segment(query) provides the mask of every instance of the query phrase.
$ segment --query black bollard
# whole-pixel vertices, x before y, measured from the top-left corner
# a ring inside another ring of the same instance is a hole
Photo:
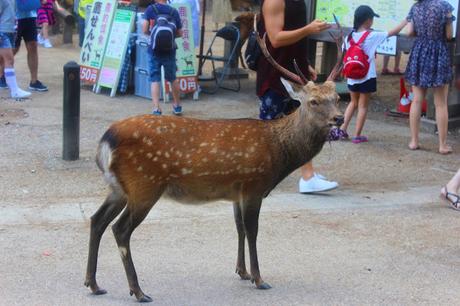
[[[79,138],[80,116],[80,67],[75,61],[71,61],[64,65],[63,104],[63,159],[72,161],[79,159]]]

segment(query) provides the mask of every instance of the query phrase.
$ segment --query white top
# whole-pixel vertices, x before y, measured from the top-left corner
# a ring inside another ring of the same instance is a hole
[[[376,78],[377,76],[376,70],[375,57],[376,51],[378,46],[385,41],[388,36],[388,32],[382,32],[372,31],[365,40],[362,45],[364,52],[368,55],[369,59],[370,68],[367,74],[364,78],[360,79],[355,79],[347,78],[347,84],[351,85],[363,83],[368,80],[372,78]],[[355,42],[358,42],[362,36],[366,32],[364,31],[360,32],[353,32],[352,37]],[[348,39],[348,34],[345,38],[345,43],[347,51],[350,46]]]

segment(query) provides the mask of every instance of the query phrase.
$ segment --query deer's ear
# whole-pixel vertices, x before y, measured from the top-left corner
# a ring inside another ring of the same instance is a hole
[[[281,77],[280,79],[286,90],[292,99],[299,101],[303,101],[301,100],[302,94],[302,88],[304,88],[300,85],[292,82]]]

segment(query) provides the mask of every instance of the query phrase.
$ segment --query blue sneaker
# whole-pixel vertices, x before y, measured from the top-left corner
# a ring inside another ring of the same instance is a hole
[[[48,91],[48,87],[43,84],[38,80],[33,83],[30,83],[29,86],[29,90],[41,92],[45,92]]]
[[[160,109],[155,109],[157,110],[153,110],[152,113],[154,115],[162,115],[162,113]]]
[[[8,89],[8,86],[6,82],[5,76],[1,76],[3,77],[0,77],[0,89]]]
[[[176,115],[181,115],[182,113],[182,106],[178,105],[173,105],[173,114]]]

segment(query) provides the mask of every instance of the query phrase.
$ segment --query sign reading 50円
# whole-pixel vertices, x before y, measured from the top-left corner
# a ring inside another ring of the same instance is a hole
[[[91,10],[91,14],[87,17],[85,29],[85,36],[80,55],[80,64],[81,68],[80,73],[80,77],[83,82],[87,84],[96,84],[101,67],[106,47],[108,35],[116,6],[116,0],[94,0]]]

